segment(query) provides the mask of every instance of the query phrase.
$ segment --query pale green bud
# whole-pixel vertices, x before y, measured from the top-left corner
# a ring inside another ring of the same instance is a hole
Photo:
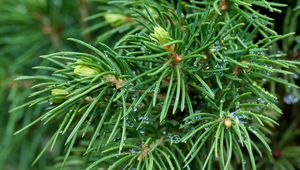
[[[120,14],[113,14],[109,13],[104,16],[104,17],[107,23],[111,24],[113,26],[117,26],[122,24],[128,21],[128,17]]]
[[[54,96],[65,96],[69,94],[68,91],[67,91],[64,89],[60,89],[56,88],[58,89],[53,89],[51,90],[51,94]]]
[[[162,44],[162,45],[170,42],[171,40],[171,38],[169,34],[165,29],[160,26],[156,26],[154,29],[154,33],[152,33],[150,34],[150,38],[156,40],[161,44]]]
[[[51,101],[54,103],[59,103],[63,102],[66,98],[66,96],[70,93],[64,89],[60,89],[58,88],[56,89],[52,89],[51,92],[52,98],[51,96]]]
[[[76,67],[75,65],[74,73],[80,76],[89,76],[98,74],[100,72],[96,69],[88,66],[82,65],[77,65]]]

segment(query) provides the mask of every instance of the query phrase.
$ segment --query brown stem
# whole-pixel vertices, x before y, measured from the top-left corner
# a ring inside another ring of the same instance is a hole
[[[87,0],[80,0],[80,14],[81,20],[80,25],[81,23],[81,29],[83,30],[87,28],[87,22],[85,20],[89,15],[88,5]],[[86,41],[90,41],[91,39],[91,35],[88,33],[84,35],[84,38]]]
[[[47,35],[49,36],[50,40],[55,48],[59,50],[61,47],[60,35],[59,34],[61,31],[61,29],[56,29],[58,30],[53,29],[53,28],[50,23],[49,18],[46,16],[45,15],[42,19],[43,27],[43,32]]]

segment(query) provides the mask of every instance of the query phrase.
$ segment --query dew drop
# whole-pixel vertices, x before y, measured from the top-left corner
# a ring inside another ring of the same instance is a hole
[[[180,142],[180,136],[178,135],[173,135],[171,138],[172,143],[175,143],[176,144]]]
[[[53,100],[51,99],[48,100],[49,105],[53,105]]]
[[[252,14],[251,18],[252,16],[252,19],[257,19],[259,17],[255,14]]]
[[[133,154],[139,154],[141,152],[138,150],[132,149],[129,151]]]
[[[291,94],[289,94],[284,97],[284,102],[289,105],[292,104],[297,103],[299,100],[300,99]]]
[[[121,137],[116,137],[112,140],[115,142],[121,139],[119,138]]]
[[[150,124],[149,119],[145,119],[144,122],[145,124],[149,124],[149,122]]]
[[[145,129],[143,128],[142,127],[139,131],[140,134],[145,134]]]
[[[255,107],[258,111],[262,111],[262,107],[257,106]]]
[[[131,128],[135,127],[134,126],[134,123],[130,122],[127,122],[127,126]]]
[[[265,104],[266,103],[263,99],[259,98],[257,99],[257,103],[261,104]]]
[[[195,119],[195,121],[197,121],[201,119],[201,116],[197,116],[193,119]]]
[[[142,121],[143,119],[143,117],[141,116],[140,117],[139,116],[137,120],[139,121]]]

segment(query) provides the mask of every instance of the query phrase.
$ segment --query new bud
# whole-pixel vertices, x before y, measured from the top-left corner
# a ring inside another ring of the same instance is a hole
[[[111,14],[109,13],[104,16],[104,17],[107,23],[111,24],[111,26],[118,26],[123,24],[128,21],[128,17],[120,14]]]
[[[51,92],[52,98],[51,96],[52,102],[56,103],[60,103],[64,101],[66,98],[66,96],[70,93],[64,89],[63,89],[55,88],[57,89],[52,89]]]
[[[75,65],[74,72],[74,73],[80,76],[88,76],[95,75],[99,73],[99,70],[95,69],[95,68],[83,65],[77,65],[76,67]]]
[[[150,38],[155,40],[159,42],[162,46],[163,45],[171,41],[171,38],[169,34],[165,29],[160,26],[156,26],[154,29],[154,33],[152,33],[150,34]]]
[[[53,89],[51,90],[51,94],[54,96],[65,96],[69,94],[68,91],[67,91],[64,89],[60,89],[56,88],[58,89]]]
[[[225,118],[224,121],[224,125],[226,128],[230,128],[232,125],[232,120],[229,118]]]

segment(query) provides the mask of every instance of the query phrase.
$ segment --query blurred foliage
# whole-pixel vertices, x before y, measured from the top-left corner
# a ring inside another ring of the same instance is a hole
[[[1,136],[5,136],[0,142],[0,147],[5,148],[0,155],[0,169],[32,169],[30,166],[36,155],[44,144],[47,138],[47,134],[52,128],[41,127],[14,137],[13,132],[17,129],[29,123],[43,108],[39,107],[25,109],[12,113],[8,113],[8,110],[25,102],[28,95],[31,90],[32,81],[18,82],[13,82],[17,76],[25,74],[35,74],[36,70],[32,70],[32,66],[47,62],[43,62],[39,57],[40,55],[56,51],[62,49],[76,49],[76,47],[71,45],[66,39],[68,37],[76,37],[80,39],[82,26],[81,14],[77,7],[81,5],[79,1],[43,0],[0,0],[0,84],[0,99],[1,105],[0,110],[1,114],[0,121],[0,132]],[[55,155],[59,155],[59,150],[49,153],[48,157],[41,161],[37,167],[45,167],[45,165],[51,165],[51,161]]]

